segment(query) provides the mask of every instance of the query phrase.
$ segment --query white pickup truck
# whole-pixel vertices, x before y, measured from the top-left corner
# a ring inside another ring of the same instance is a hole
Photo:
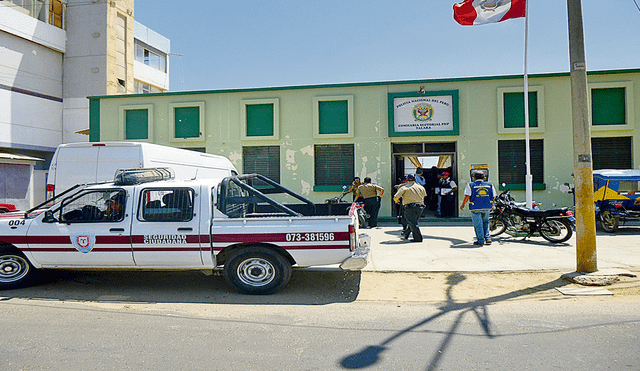
[[[21,214],[4,214],[0,219],[0,289],[17,288],[31,283],[43,269],[106,269],[201,270],[207,274],[223,266],[225,279],[241,292],[251,294],[271,294],[288,283],[293,267],[302,267],[339,264],[344,270],[360,270],[368,263],[370,237],[365,234],[359,235],[357,222],[353,216],[305,216],[273,198],[292,197],[303,202],[296,205],[308,215],[312,215],[314,206],[310,201],[259,175],[233,176],[217,180],[174,180],[166,169],[136,169],[120,172],[113,182],[72,188],[45,204]]]

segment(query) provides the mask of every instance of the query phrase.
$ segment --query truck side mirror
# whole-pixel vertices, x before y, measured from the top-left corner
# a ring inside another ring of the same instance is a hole
[[[53,212],[50,210],[46,210],[42,221],[44,222],[42,223],[53,223],[57,221],[53,215]]]

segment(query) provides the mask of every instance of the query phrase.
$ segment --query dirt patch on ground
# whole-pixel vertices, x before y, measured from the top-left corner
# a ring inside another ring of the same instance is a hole
[[[506,301],[570,297],[561,293],[557,288],[578,288],[585,287],[562,277],[567,272],[559,271],[519,271],[517,272],[476,272],[412,273],[393,273],[363,272],[361,279],[359,294],[356,300],[369,301],[443,302],[448,303],[457,303],[481,300],[488,303]],[[633,272],[637,277],[619,276],[619,281],[601,287],[613,293],[613,297],[636,296],[640,299],[640,270]],[[602,297],[594,294],[593,298]]]

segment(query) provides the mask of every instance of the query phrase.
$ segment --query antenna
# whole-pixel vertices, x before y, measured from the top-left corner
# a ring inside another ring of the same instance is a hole
[[[168,53],[168,55],[172,55],[179,56],[180,71],[181,83],[181,90],[184,90],[184,78],[183,71],[182,58],[183,54],[173,53]]]

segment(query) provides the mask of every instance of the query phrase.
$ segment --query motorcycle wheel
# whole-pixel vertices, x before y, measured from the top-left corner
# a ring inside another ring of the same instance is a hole
[[[567,220],[561,219],[547,219],[541,226],[539,231],[541,236],[545,239],[553,243],[559,243],[564,242],[568,240],[572,237],[573,231],[571,225]]]
[[[599,214],[599,218],[601,226],[605,232],[614,233],[618,229],[619,225],[619,217],[611,214],[611,212],[605,210]]]
[[[367,228],[368,226],[366,215],[364,212],[359,212],[357,213],[358,217],[359,227],[362,228]]]
[[[489,224],[490,234],[492,237],[497,236],[505,232],[507,227],[504,221],[503,221],[499,219],[490,219]]]

